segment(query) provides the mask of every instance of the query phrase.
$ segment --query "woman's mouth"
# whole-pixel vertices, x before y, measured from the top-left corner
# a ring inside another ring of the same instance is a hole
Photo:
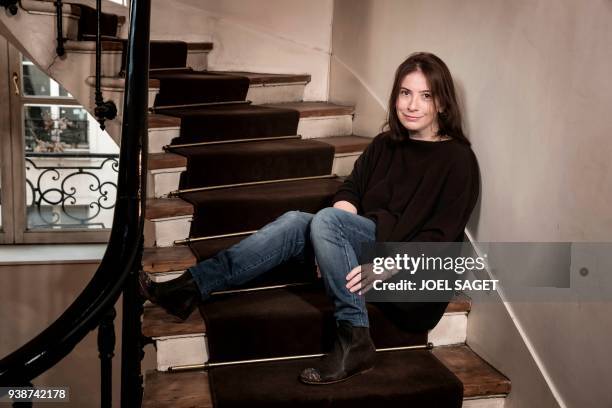
[[[408,121],[417,121],[421,119],[423,117],[421,116],[415,116],[409,115],[402,113],[402,116]]]

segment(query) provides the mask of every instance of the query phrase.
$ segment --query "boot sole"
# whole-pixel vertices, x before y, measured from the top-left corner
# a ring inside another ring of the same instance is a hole
[[[305,380],[300,377],[299,379],[302,383],[310,385],[327,385],[339,383],[343,382],[349,379],[358,375],[366,373],[374,369],[374,367],[370,367],[362,371],[357,372],[346,377],[341,379],[330,381],[313,382],[306,380]]]

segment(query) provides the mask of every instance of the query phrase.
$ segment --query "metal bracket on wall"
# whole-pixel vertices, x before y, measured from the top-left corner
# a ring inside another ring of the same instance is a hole
[[[8,12],[12,15],[16,15],[18,11],[18,7],[17,5],[19,2],[19,0],[0,0],[0,6],[2,6],[6,8]]]

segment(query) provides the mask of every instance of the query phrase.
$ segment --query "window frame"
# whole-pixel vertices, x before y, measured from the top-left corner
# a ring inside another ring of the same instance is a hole
[[[52,104],[83,106],[73,98],[35,97],[22,95],[22,86],[21,53],[5,39],[0,36],[0,42],[5,44],[7,58],[1,60],[8,61],[6,69],[0,65],[0,97],[6,97],[9,102],[9,109],[0,109],[0,133],[2,137],[1,149],[2,157],[2,196],[3,202],[11,202],[11,206],[2,205],[2,226],[3,230],[0,234],[0,243],[33,244],[56,243],[107,243],[110,236],[110,229],[98,229],[94,230],[85,228],[55,229],[44,229],[28,230],[27,225],[26,181],[24,128],[23,117],[25,104]],[[13,73],[17,73],[19,80],[19,94],[15,94],[11,82]],[[10,121],[2,120],[2,115],[10,115]],[[0,53],[4,51],[0,43]]]

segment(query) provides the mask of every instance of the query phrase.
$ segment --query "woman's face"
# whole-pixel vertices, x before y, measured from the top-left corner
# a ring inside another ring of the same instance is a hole
[[[406,75],[401,82],[400,89],[396,102],[396,109],[399,120],[404,127],[410,132],[411,137],[422,139],[434,139],[438,130],[437,113],[432,92],[429,88],[426,78],[421,71],[417,70]]]

